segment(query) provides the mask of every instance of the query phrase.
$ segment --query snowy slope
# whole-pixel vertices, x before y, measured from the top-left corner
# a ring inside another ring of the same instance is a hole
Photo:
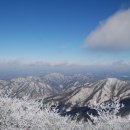
[[[57,92],[56,90],[47,84],[42,82],[37,81],[35,78],[31,77],[26,77],[28,78],[18,78],[10,80],[0,80],[0,88],[4,96],[6,94],[10,96],[10,97],[14,97],[21,98],[26,96],[30,98],[43,98],[56,94]]]
[[[7,94],[11,97],[16,97],[21,98],[25,96],[29,97],[30,98],[43,98],[47,97],[52,96],[59,93],[62,94],[65,92],[68,92],[74,90],[74,89],[84,85],[85,84],[91,81],[92,81],[91,76],[87,76],[79,74],[70,75],[66,75],[59,73],[52,73],[48,74],[39,76],[33,76],[22,78],[17,78],[9,80],[0,80],[0,89],[1,93],[6,94]]]
[[[114,78],[110,78],[102,80],[101,80],[91,84],[85,85],[87,86],[81,87],[76,89],[70,93],[68,93],[64,95],[57,96],[50,99],[47,99],[47,102],[51,103],[54,102],[54,103],[56,102],[63,103],[72,107],[76,105],[81,107],[82,106],[93,105],[102,104],[100,103],[108,101],[116,97],[121,99],[119,100],[121,100],[130,98],[130,82],[128,81],[124,81]]]
[[[38,80],[42,82],[44,82],[50,85],[63,92],[64,91],[69,91],[73,90],[78,87],[82,86],[87,83],[93,82],[94,80],[94,79],[93,75],[87,75],[89,74],[84,75],[82,74],[78,74],[66,75],[59,73],[51,73],[49,74],[37,77]]]

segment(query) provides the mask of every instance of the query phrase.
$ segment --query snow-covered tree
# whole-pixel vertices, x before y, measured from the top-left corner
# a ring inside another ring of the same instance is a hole
[[[118,117],[116,116],[116,112],[112,114],[113,113],[110,114],[106,112],[102,111],[101,112],[98,106],[97,110],[100,115],[94,119],[96,122],[96,124],[94,125],[90,122],[82,122],[71,121],[69,117],[62,117],[56,113],[53,112],[46,108],[43,110],[41,110],[39,106],[40,106],[39,103],[33,100],[26,100],[26,98],[20,100],[18,99],[13,99],[6,97],[1,97],[0,100],[0,130],[129,130],[130,126],[129,124],[130,120],[130,118],[124,118]],[[115,104],[107,106],[108,108],[111,107],[118,107],[114,109],[118,109],[119,105],[118,102],[115,102]],[[106,106],[101,105],[100,107],[105,108]]]

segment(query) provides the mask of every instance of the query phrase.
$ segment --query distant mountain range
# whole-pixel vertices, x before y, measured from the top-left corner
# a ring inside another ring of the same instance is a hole
[[[1,94],[6,95],[10,96],[8,97],[13,97],[22,98],[26,96],[26,97],[36,99],[40,98],[44,98],[56,95],[60,93],[61,94],[66,93],[64,92],[69,92],[75,89],[76,88],[83,86],[83,85],[91,82],[95,79],[91,76],[86,76],[79,74],[72,75],[70,76],[66,76],[62,74],[58,73],[52,73],[50,74],[38,76],[31,76],[23,78],[17,78],[9,80],[0,80],[0,88]]]
[[[65,75],[58,73],[51,73],[49,74],[37,77],[38,80],[42,82],[44,82],[57,89],[58,90],[63,91],[61,92],[65,92],[73,90],[76,88],[92,82],[96,80],[93,74],[87,74],[85,75],[81,74]]]
[[[85,75],[81,74],[65,75],[58,73],[49,73],[51,74],[37,76],[33,76],[22,78],[17,78],[9,80],[0,80],[0,94],[3,95],[7,95],[12,98],[16,97],[17,98],[22,98],[26,97],[29,99],[44,99],[44,103],[51,104],[49,105],[56,104],[63,104],[63,105],[67,111],[67,109],[71,109],[74,107],[82,107],[91,105],[95,106],[104,102],[110,101],[111,100],[116,97],[117,98],[119,98],[121,102],[125,101],[125,103],[129,102],[130,96],[130,81],[126,80],[120,80],[116,78],[106,78],[101,80],[97,80],[94,76],[95,75],[89,74]]]
[[[125,106],[124,108],[120,109],[120,112],[122,116],[126,115],[130,113],[130,81],[128,80],[122,80],[115,78],[105,78],[101,80],[100,77],[96,77],[92,74],[88,74],[84,75],[82,74],[78,74],[66,75],[58,73],[51,73],[49,74],[37,76],[30,76],[22,78],[16,78],[9,80],[0,80],[0,96],[7,96],[12,98],[16,98],[23,99],[21,98],[33,99],[37,101],[42,101],[43,105],[48,106],[52,109],[53,108],[58,110],[60,114],[64,116],[67,115],[74,117],[78,114],[80,115],[78,116],[79,120],[83,119],[83,117],[86,121],[86,119],[90,119],[91,120],[90,116],[87,113],[99,116],[97,112],[94,108],[93,110],[94,107],[103,103],[107,103],[112,101],[115,98],[119,99],[121,104],[122,102]]]

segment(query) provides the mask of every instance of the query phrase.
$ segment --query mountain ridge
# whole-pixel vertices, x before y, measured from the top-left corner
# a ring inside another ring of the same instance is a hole
[[[117,98],[121,100],[124,100],[130,98],[130,81],[126,81],[120,80],[116,78],[108,78],[106,79],[100,80],[82,87],[77,88],[71,92],[66,94],[62,96],[55,96],[51,99],[48,98],[46,101],[46,102],[54,104],[58,102],[59,104],[63,104],[66,106],[68,106],[68,103],[70,108],[71,106],[71,108],[76,106],[80,107],[92,105],[95,106],[101,104],[101,103],[109,101],[113,99],[113,98]]]

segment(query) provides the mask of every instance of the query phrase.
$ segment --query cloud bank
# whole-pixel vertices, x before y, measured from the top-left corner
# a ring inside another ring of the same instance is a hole
[[[107,19],[100,24],[97,29],[96,29],[89,34],[86,40],[86,46],[92,49],[102,50],[106,51],[107,50],[125,50],[130,49],[130,9],[126,9],[128,10],[123,10],[119,11],[112,16]]]
[[[98,72],[96,71],[100,72],[108,70],[113,71],[111,72],[115,71],[130,72],[130,62],[127,61],[127,62],[123,60],[124,61],[118,61],[118,60],[114,62],[112,62],[108,64],[98,63],[88,64],[84,65],[78,64],[60,63],[54,64],[53,62],[53,64],[48,62],[38,61],[31,62],[25,63],[21,61],[21,62],[18,60],[14,60],[10,61],[0,61],[0,72],[3,71],[4,73],[5,69],[7,72],[14,70],[12,71],[19,71],[21,74],[21,69],[24,73],[24,71],[27,72],[31,71],[31,72],[35,71],[33,72],[38,72],[40,71],[41,73],[43,69],[43,72],[46,71],[46,70],[51,72],[52,71],[65,71],[72,72],[70,71],[78,72],[76,71],[80,72],[83,71],[83,72],[87,71],[94,72]]]

